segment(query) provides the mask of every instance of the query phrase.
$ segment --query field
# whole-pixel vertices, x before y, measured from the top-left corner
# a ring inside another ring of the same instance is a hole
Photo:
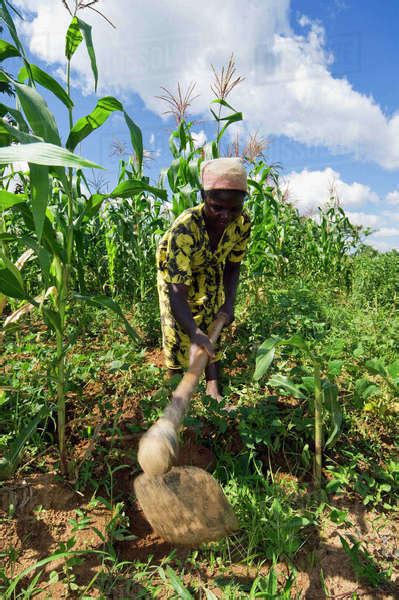
[[[245,85],[236,75],[233,56],[224,70],[214,70],[212,113],[215,123],[215,138],[198,148],[188,110],[194,89],[164,92],[164,100],[176,121],[170,136],[170,165],[155,182],[148,179],[141,129],[116,97],[99,98],[91,114],[75,121],[70,82],[71,61],[79,44],[86,44],[96,85],[98,75],[95,52],[83,10],[72,14],[66,38],[66,87],[29,61],[14,25],[19,19],[8,2],[0,0],[4,40],[0,40],[0,57],[7,70],[1,70],[0,172],[0,596],[5,599],[54,598],[146,598],[393,599],[398,597],[398,495],[397,424],[399,401],[399,252],[379,253],[367,244],[367,231],[350,223],[333,188],[329,204],[313,217],[302,216],[281,189],[279,167],[268,164],[262,139],[254,135],[245,143],[227,141],[227,129],[244,118],[228,101],[234,85]],[[136,451],[139,438],[163,411],[177,382],[168,380],[163,365],[154,251],[161,235],[181,212],[199,201],[199,167],[203,159],[227,155],[243,156],[251,184],[246,206],[252,222],[251,240],[242,269],[234,323],[223,333],[223,403],[208,398],[202,381],[181,432],[179,462],[207,468],[221,484],[239,519],[241,529],[229,538],[195,548],[173,547],[152,533],[134,496],[133,479],[140,473]],[[100,180],[87,175],[99,166],[81,156],[86,136],[101,136],[101,126],[115,111],[123,116],[131,142],[128,158],[121,156],[115,189],[104,193]],[[58,124],[40,91],[65,105],[65,123]],[[69,122],[69,132],[64,143],[58,131]]]

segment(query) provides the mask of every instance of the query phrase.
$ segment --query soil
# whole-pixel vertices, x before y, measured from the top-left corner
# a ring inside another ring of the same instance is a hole
[[[89,496],[76,491],[72,485],[60,479],[52,468],[51,456],[45,473],[38,473],[6,482],[0,488],[0,553],[7,553],[13,548],[17,559],[13,567],[13,576],[53,553],[73,538],[73,550],[103,550],[104,546],[100,536],[107,538],[110,522],[115,517],[102,502],[94,506]],[[138,471],[135,455],[140,434],[130,433],[127,424],[142,422],[140,398],[119,398],[118,409],[122,415],[116,437],[107,437],[101,428],[102,415],[94,410],[90,422],[98,430],[95,445],[78,437],[79,410],[75,410],[69,432],[75,440],[74,457],[78,468],[83,459],[90,460],[91,455],[96,465],[104,462],[100,449],[114,448],[117,460],[129,466],[114,473],[114,486],[116,497],[124,502],[124,510],[129,522],[129,533],[134,539],[115,542],[119,560],[147,562],[152,555],[152,565],[158,565],[175,550],[174,559],[185,566],[185,583],[200,579],[219,599],[224,597],[219,583],[221,578],[233,579],[237,582],[249,583],[260,573],[266,574],[269,566],[253,569],[235,563],[223,571],[215,567],[183,564],[191,551],[184,548],[174,548],[153,533],[134,497],[133,480]],[[298,570],[295,590],[308,600],[337,599],[351,598],[353,593],[365,600],[393,600],[399,596],[394,588],[376,591],[366,587],[358,582],[349,559],[342,549],[339,534],[344,532],[343,527],[328,520],[318,531],[310,531],[306,545],[295,562]],[[348,510],[348,517],[353,526],[344,535],[352,534],[363,542],[374,557],[393,563],[398,557],[398,528],[396,523],[353,502],[337,499],[331,502],[334,506]],[[198,441],[195,431],[187,428],[184,433],[178,464],[193,465],[211,471],[215,464],[215,457],[211,449]],[[88,584],[101,568],[101,555],[90,554],[84,557],[82,564],[75,569],[78,585]],[[83,401],[95,404],[95,398],[109,391],[109,381],[100,378],[97,382],[89,382],[83,390]],[[73,593],[67,592],[64,583],[55,582],[36,597],[40,600],[47,598],[74,598]],[[106,598],[134,598],[137,594],[129,582],[121,580]],[[225,435],[227,449],[234,454],[241,450],[241,441],[232,425]],[[43,573],[48,575],[65,564],[62,558],[42,566]],[[160,358],[159,351],[147,352],[147,359],[157,365]],[[283,582],[288,572],[283,564],[279,564],[279,577]],[[91,521],[85,527],[75,525],[84,515]],[[201,436],[208,441],[212,434],[204,426]],[[2,558],[10,577],[11,562],[6,558]],[[22,582],[26,587],[33,576],[31,571]],[[289,480],[292,475],[279,472],[277,477]],[[93,598],[100,586],[89,591]],[[94,471],[95,476],[101,477],[101,472]],[[321,574],[324,579],[325,592],[322,585]],[[158,598],[169,597],[166,592]],[[234,555],[234,540],[231,549]]]

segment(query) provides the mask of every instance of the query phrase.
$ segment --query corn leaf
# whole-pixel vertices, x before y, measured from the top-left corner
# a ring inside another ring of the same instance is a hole
[[[0,104],[0,116],[3,117],[8,114],[12,117],[19,126],[22,132],[29,132],[29,128],[21,112],[13,108],[7,106],[1,103]]]
[[[75,168],[80,167],[103,168],[95,163],[70,152],[66,149],[53,144],[41,142],[8,146],[0,149],[0,164],[5,164],[24,161],[41,165],[54,166],[73,167]]]
[[[267,384],[272,386],[282,388],[288,392],[296,398],[305,399],[305,396],[300,389],[298,385],[295,384],[285,376],[278,374],[274,374],[267,383]]]
[[[4,0],[0,0],[0,19],[4,21],[7,26],[10,33],[12,39],[15,45],[23,59],[29,71],[29,64],[27,60],[24,48],[20,41],[12,18],[8,10],[7,2]],[[20,16],[14,7],[11,8]]]
[[[7,268],[0,268],[0,292],[8,297],[26,300],[28,298],[24,288],[23,281],[18,271],[15,267],[12,269],[9,264]]]
[[[46,284],[49,282],[49,276],[51,261],[51,255],[48,251],[44,246],[39,244],[32,238],[28,236],[23,236],[22,238],[18,238],[27,246],[33,250],[39,261],[43,277]]]
[[[97,91],[98,75],[98,71],[96,61],[95,53],[92,38],[92,27],[84,21],[78,18],[77,20],[80,30],[84,37],[90,61],[95,83],[95,91]]]
[[[109,297],[104,295],[92,296],[86,296],[78,294],[74,294],[74,297],[79,300],[83,301],[90,305],[103,307],[113,311],[116,315],[120,317],[124,324],[126,330],[129,336],[136,342],[140,341],[140,337],[137,333],[129,323],[123,313],[119,305],[113,299]]]
[[[52,226],[52,225],[47,216],[45,216],[42,238],[42,245],[50,254],[58,256],[63,261],[65,261],[65,255],[64,250],[58,241],[56,233]],[[26,227],[30,232],[35,232],[35,226],[32,212],[25,202],[14,206],[12,209],[18,212],[22,215],[23,220]],[[28,238],[22,238],[22,240],[26,240],[27,245],[34,249],[33,245],[29,243]]]
[[[226,117],[221,118],[220,121],[226,121],[225,125],[224,125],[220,131],[218,136],[217,137],[217,141],[220,141],[226,130],[232,123],[237,122],[243,120],[243,116],[241,112],[237,112],[233,114]]]
[[[65,55],[68,60],[70,60],[82,41],[83,40],[83,36],[80,30],[78,22],[78,17],[74,16],[68,28],[66,35]]]
[[[72,100],[63,88],[54,78],[34,64],[30,64],[32,78],[38,83],[54,94],[67,108],[71,109],[74,105]],[[25,65],[23,66],[18,74],[18,80],[22,83],[29,78],[29,75]]]
[[[52,328],[56,331],[61,334],[63,333],[62,325],[60,315],[59,313],[53,310],[43,306],[41,307],[44,319],[48,326]]]
[[[5,132],[3,133],[10,136],[14,139],[22,143],[26,143],[43,142],[42,138],[25,132],[20,130],[3,120],[0,120],[0,133]],[[7,146],[11,145],[12,138],[11,140],[10,138],[8,143],[0,146],[1,147]]]
[[[41,95],[33,88],[24,84],[17,82],[8,77],[13,84],[28,122],[31,128],[35,134],[41,137],[46,141],[60,146],[61,142],[60,137],[55,119]]]
[[[167,194],[166,190],[154,187],[141,180],[136,180],[130,179],[124,181],[117,186],[107,197],[115,198],[120,197],[130,197],[145,191],[149,192],[163,200],[167,200]]]
[[[272,337],[264,341],[258,349],[256,357],[256,365],[255,372],[253,376],[255,381],[259,381],[265,374],[269,368],[274,357],[275,353],[275,347],[282,341],[276,337]]]
[[[123,110],[124,117],[129,130],[132,144],[134,150],[136,155],[140,170],[141,170],[143,161],[143,145],[142,134],[141,130],[134,122],[126,112],[127,111]]]
[[[229,109],[234,112],[237,112],[226,100],[218,98],[211,100],[211,103],[216,103],[221,105]],[[215,117],[218,121],[219,119],[219,118],[216,114]]]
[[[20,53],[18,49],[13,45],[2,39],[0,41],[0,61],[2,61],[8,58],[13,57],[20,56]]]
[[[98,100],[96,106],[90,114],[79,119],[74,125],[69,134],[66,144],[67,148],[72,151],[76,146],[80,142],[88,136],[93,131],[101,126],[109,117],[114,111],[123,111],[123,106],[118,100],[111,96],[107,96]]]
[[[325,444],[325,448],[332,446],[338,435],[342,425],[343,417],[343,413],[341,407],[338,402],[338,389],[336,385],[326,380],[323,385],[323,403],[326,409],[329,411],[331,424],[329,436]]]
[[[32,208],[32,212],[35,225],[36,234],[39,242],[41,241],[45,216],[50,190],[48,167],[46,166],[29,163],[30,172],[31,192]]]
[[[123,114],[130,133],[131,142],[139,163],[141,169],[143,158],[143,148],[142,133],[140,129],[125,111],[121,102],[112,96],[107,96],[98,100],[96,106],[90,114],[83,117],[76,122],[70,132],[66,145],[69,150],[73,151],[77,144],[83,140],[95,130],[105,123],[111,114],[116,111],[121,111]]]
[[[27,198],[24,194],[16,194],[9,192],[5,190],[0,190],[0,212],[1,212],[10,208],[16,204],[23,202],[26,202]]]

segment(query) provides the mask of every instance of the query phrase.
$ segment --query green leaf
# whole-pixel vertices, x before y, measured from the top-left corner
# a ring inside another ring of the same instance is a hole
[[[166,566],[166,573],[174,590],[178,595],[179,600],[194,600],[194,598],[187,588],[185,587],[183,583],[176,574],[171,568],[170,566]]]
[[[59,312],[53,310],[46,307],[42,305],[43,316],[47,324],[52,328],[62,334],[63,330],[62,326],[61,319]]]
[[[255,372],[253,376],[254,380],[258,381],[262,378],[269,368],[275,354],[275,347],[279,340],[278,338],[269,338],[261,344],[261,345],[258,349],[256,357],[256,365]]]
[[[43,277],[46,283],[48,283],[51,261],[51,255],[46,248],[39,244],[32,238],[28,236],[24,236],[20,238],[23,243],[34,251],[39,261]]]
[[[8,264],[8,268],[0,268],[0,292],[8,297],[20,299],[29,299],[25,291],[22,278],[18,270],[15,266],[13,270]]]
[[[8,209],[18,203],[26,202],[27,198],[24,194],[16,194],[9,192],[5,190],[0,190],[0,212]]]
[[[30,64],[32,78],[38,83],[54,94],[68,109],[72,109],[74,105],[72,100],[63,88],[54,78],[34,64]],[[23,66],[19,72],[18,76],[18,80],[22,83],[29,78],[27,67]]]
[[[296,347],[300,349],[308,355],[310,355],[310,352],[307,344],[303,337],[299,334],[296,334],[284,341],[284,344],[290,345]]]
[[[13,57],[20,56],[20,53],[18,49],[13,45],[2,39],[0,41],[0,62],[8,58]]]
[[[0,116],[3,117],[8,114],[13,118],[20,127],[21,131],[25,132],[29,132],[29,128],[21,112],[13,108],[7,106],[1,103],[0,104]]]
[[[41,241],[47,205],[50,192],[50,188],[48,168],[47,166],[38,165],[31,163],[29,164],[30,172],[31,191],[32,209],[36,233],[39,243]]]
[[[237,112],[228,102],[223,99],[216,98],[218,99],[212,99],[211,103],[216,103],[228,108],[234,112]]]
[[[130,133],[131,142],[141,170],[143,158],[143,148],[142,133],[140,129],[125,111],[121,102],[112,96],[107,96],[98,100],[96,106],[90,114],[79,119],[74,125],[69,134],[66,145],[68,149],[73,150],[78,144],[106,121],[113,112],[120,110],[123,114]]]
[[[89,197],[85,203],[84,208],[80,213],[78,217],[74,223],[74,227],[78,229],[82,222],[86,222],[98,213],[104,201],[108,196],[101,194],[94,194]]]
[[[79,167],[103,168],[93,162],[72,153],[68,150],[57,145],[41,142],[36,143],[24,144],[8,146],[0,149],[0,164],[5,164],[23,161],[37,164],[50,166]]]
[[[130,132],[131,142],[138,161],[139,168],[141,171],[143,160],[143,142],[141,129],[139,128],[125,111],[123,111],[126,123]]]
[[[60,137],[55,119],[42,96],[38,93],[36,89],[21,83],[14,81],[11,77],[7,77],[14,86],[23,110],[33,132],[41,137],[46,141],[57,145],[61,145]]]
[[[163,200],[167,200],[167,194],[166,190],[158,188],[153,187],[145,182],[141,180],[136,180],[130,179],[125,181],[124,181],[115,188],[108,196],[113,198],[124,197],[130,197],[135,195],[146,191],[158,197]]]
[[[29,70],[29,64],[26,58],[24,48],[20,41],[12,18],[8,10],[7,6],[7,2],[4,0],[0,0],[0,18],[5,22],[7,26],[13,41],[21,56],[22,56],[27,67]],[[19,15],[19,14],[14,7],[12,7],[15,12]]]
[[[98,75],[95,53],[93,44],[91,30],[92,32],[92,27],[88,24],[82,20],[78,18],[77,20],[80,29],[84,37],[91,65],[95,83],[95,91],[97,91]]]
[[[115,98],[111,96],[107,96],[98,100],[96,106],[90,114],[81,118],[75,123],[70,132],[66,143],[66,147],[71,150],[75,148],[77,144],[87,137],[90,133],[102,125],[114,111],[123,111],[123,105]]]
[[[5,451],[4,458],[10,472],[7,474],[7,478],[11,476],[15,471],[20,460],[21,454],[26,443],[36,430],[38,425],[48,414],[48,408],[43,405],[37,414],[33,418],[16,437],[12,442],[9,448]],[[2,469],[0,469],[0,481],[2,478]]]
[[[385,378],[387,374],[385,365],[383,361],[383,360],[375,358],[368,360],[365,364],[365,365],[369,372],[376,375],[380,375]]]
[[[220,131],[218,136],[217,137],[217,141],[220,141],[226,130],[232,123],[237,122],[243,120],[243,116],[241,112],[237,112],[227,117],[223,117],[220,121],[226,121],[225,125],[224,125]]]
[[[83,36],[80,30],[78,22],[78,17],[74,16],[69,26],[66,34],[65,55],[68,61],[70,60],[82,41],[83,40]]]
[[[324,382],[322,391],[323,395],[323,403],[325,407],[329,411],[331,423],[330,434],[325,444],[325,448],[332,446],[338,435],[342,425],[343,417],[343,413],[338,401],[338,389],[336,385],[330,382]]]
[[[280,374],[273,375],[266,384],[275,387],[281,387],[295,397],[295,398],[304,399],[306,398],[300,389],[298,385],[295,384],[289,379],[287,377]]]
[[[340,375],[343,366],[345,361],[343,360],[336,359],[329,361],[327,367],[328,376],[331,377],[335,377]]]
[[[91,305],[106,308],[112,311],[121,318],[124,324],[126,330],[129,336],[136,342],[141,341],[139,336],[137,333],[129,323],[123,313],[119,305],[113,299],[109,297],[104,295],[92,296],[86,296],[78,294],[74,294],[74,297],[79,300],[83,301]]]
[[[21,130],[14,127],[5,121],[0,119],[0,131],[3,131],[10,135],[14,139],[24,144],[27,143],[42,142],[43,140],[38,136],[33,135]],[[11,138],[7,144],[2,145],[2,147],[7,146],[11,146]]]
[[[395,360],[395,361],[388,365],[386,369],[390,376],[394,379],[398,378],[399,376],[399,359]]]
[[[50,222],[47,216],[45,218],[42,237],[42,244],[51,254],[59,257],[63,263],[65,261],[65,254],[64,250],[57,239],[57,235]],[[28,230],[35,233],[35,227],[33,215],[31,210],[25,202],[12,207],[12,210],[19,212],[22,216],[25,225]]]

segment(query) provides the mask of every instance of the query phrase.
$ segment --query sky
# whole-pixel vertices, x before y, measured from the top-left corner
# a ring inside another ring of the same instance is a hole
[[[303,214],[312,214],[327,201],[332,184],[351,221],[372,228],[373,234],[367,241],[382,252],[399,246],[399,92],[395,67],[399,60],[398,1],[354,0],[217,0],[168,0],[101,0],[96,5],[115,25],[115,29],[93,11],[86,9],[78,14],[93,26],[93,36],[99,70],[99,85],[95,95],[89,61],[83,43],[73,58],[72,79],[75,120],[91,111],[99,97],[112,94],[122,101],[126,110],[143,131],[144,146],[153,155],[146,165],[146,173],[155,181],[161,169],[170,163],[168,138],[175,121],[164,113],[166,107],[156,96],[162,94],[161,85],[174,91],[179,81],[184,88],[195,81],[197,97],[191,107],[190,117],[194,120],[199,143],[208,140],[215,130],[209,111],[212,75],[210,65],[220,68],[234,52],[237,73],[246,79],[233,90],[229,102],[244,114],[244,121],[231,130],[244,144],[249,135],[256,132],[267,141],[265,157],[268,162],[280,165],[283,188],[287,188],[290,199]],[[71,17],[60,0],[13,0],[26,19],[15,22],[32,62],[47,70],[61,82],[65,80],[64,38]],[[112,154],[114,141],[120,141],[129,148],[129,138],[122,116],[115,113],[104,126],[80,145],[79,153],[107,168],[100,176],[109,190],[115,185],[118,157]],[[63,105],[43,93],[53,110],[65,140],[67,133],[67,115]],[[18,63],[12,59],[6,64],[11,73]]]

